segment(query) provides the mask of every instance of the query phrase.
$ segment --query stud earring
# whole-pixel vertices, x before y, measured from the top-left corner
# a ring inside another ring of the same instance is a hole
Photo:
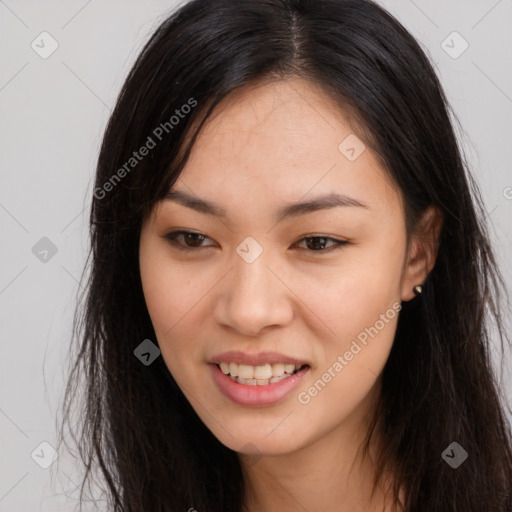
[[[420,295],[422,292],[422,286],[418,285],[414,286],[413,290],[416,296]]]

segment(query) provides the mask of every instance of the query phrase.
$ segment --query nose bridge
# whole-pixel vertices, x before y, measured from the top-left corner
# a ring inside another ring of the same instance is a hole
[[[234,273],[230,285],[230,290],[231,300],[243,307],[243,310],[252,314],[263,313],[270,305],[272,292],[275,285],[274,281],[275,277],[269,269],[268,252],[263,250],[262,246],[256,246],[255,242],[251,241],[244,241],[237,247],[236,251],[237,255],[234,259]]]
[[[224,289],[222,312],[218,319],[221,323],[229,325],[249,335],[254,334],[266,326],[278,324],[288,320],[291,308],[287,307],[284,295],[284,287],[270,269],[269,254],[253,237],[247,237],[236,249],[236,254],[233,255],[233,270]]]
[[[266,295],[266,291],[270,288],[269,282],[271,277],[275,278],[268,268],[269,261],[266,253],[262,253],[253,259],[245,260],[243,256],[237,255],[234,259],[234,273],[231,284],[231,292],[243,299],[244,295],[260,297]],[[240,251],[237,248],[237,253]]]

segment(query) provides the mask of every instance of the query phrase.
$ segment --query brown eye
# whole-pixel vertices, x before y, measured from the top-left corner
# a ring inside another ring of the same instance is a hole
[[[165,238],[170,241],[173,246],[180,250],[193,250],[198,248],[207,247],[200,244],[205,240],[209,238],[204,235],[200,233],[185,231],[175,231],[165,235]],[[180,237],[184,237],[181,239],[185,244],[179,242]]]
[[[306,241],[306,247],[308,251],[315,252],[328,252],[348,243],[349,242],[337,240],[329,237],[317,236],[312,236],[310,237],[305,237],[299,242]],[[329,248],[325,248],[328,242],[334,243]]]

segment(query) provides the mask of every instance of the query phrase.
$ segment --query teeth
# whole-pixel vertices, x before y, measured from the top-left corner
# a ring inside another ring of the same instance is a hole
[[[234,363],[230,363],[229,366],[229,374],[234,377],[238,376],[238,364]]]
[[[280,363],[277,363],[272,365],[272,376],[274,377],[278,377],[282,376],[285,372],[285,365]]]
[[[236,377],[237,381],[243,384],[250,385],[257,385],[257,383],[258,383],[256,379],[245,379],[238,377]]]
[[[238,377],[234,377],[230,375],[228,376],[233,380],[241,384],[250,385],[268,385],[290,377],[292,375],[284,373],[281,377],[272,377],[268,379],[245,379]]]
[[[258,380],[262,380],[270,379],[272,376],[272,367],[270,364],[266,364],[262,366],[258,366],[254,367],[254,377]]]
[[[254,367],[252,366],[240,364],[239,366],[238,364],[238,377],[245,379],[253,379],[254,377]]]
[[[266,385],[286,378],[302,367],[302,365],[298,365],[278,363],[254,366],[242,364],[221,362],[219,366],[221,370],[224,374],[228,375],[234,380],[240,383],[248,385]]]
[[[291,364],[286,364],[285,363],[284,368],[285,373],[293,373],[295,370],[295,365]]]

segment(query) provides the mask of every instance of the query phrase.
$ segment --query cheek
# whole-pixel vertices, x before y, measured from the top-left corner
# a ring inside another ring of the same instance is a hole
[[[143,292],[149,314],[158,337],[162,339],[172,334],[182,320],[198,301],[204,286],[195,272],[185,271],[170,258],[166,251],[158,241],[149,240],[145,242],[143,237],[141,244],[140,255],[140,270]]]
[[[323,321],[330,329],[330,336],[326,330],[325,338],[334,341],[333,347],[340,349],[340,344],[357,337],[361,332],[364,339],[364,330],[373,326],[380,317],[388,312],[386,320],[393,317],[400,300],[400,295],[404,242],[395,236],[386,243],[370,243],[350,251],[337,268],[328,268],[328,272],[320,274],[311,273],[300,289],[296,287],[295,292],[301,293],[308,305]]]
[[[350,413],[367,394],[375,383],[387,360],[393,344],[401,304],[400,297],[400,281],[405,241],[396,234],[391,236],[386,237],[364,246],[347,257],[344,267],[331,273],[330,280],[325,282],[324,293],[309,294],[316,302],[311,308],[321,312],[322,318],[335,334],[323,337],[323,350],[315,374],[302,390],[306,393],[303,397],[305,401],[310,400],[310,411],[323,416],[326,423],[337,420]]]
[[[362,253],[357,268],[347,280],[345,289],[346,293],[339,296],[340,311],[337,326],[340,332],[339,341],[331,349],[330,365],[341,355],[343,360],[338,382],[332,387],[354,394],[360,398],[370,389],[385,365],[392,347],[401,308],[400,285],[405,240],[396,236],[387,238],[387,242]]]
[[[200,346],[189,341],[197,338],[200,330],[198,323],[189,321],[194,310],[204,293],[204,285],[194,272],[183,272],[169,257],[162,245],[147,243],[141,243],[140,260],[140,274],[145,301],[162,355],[167,366],[173,375],[177,377],[189,366],[195,364],[200,356]]]
[[[152,266],[141,268],[141,275],[146,303],[156,337],[156,342],[160,349],[162,357],[169,371],[185,393],[189,386],[190,376],[197,373],[198,361],[202,358],[201,347],[191,341],[200,337],[200,329],[197,322],[187,322],[196,301],[194,291],[186,286],[186,279],[179,277],[180,273],[161,266],[156,263]]]
[[[298,392],[298,400],[308,418],[315,418],[316,425],[323,425],[327,428],[340,423],[360,409],[371,405],[370,393],[386,363],[393,344],[400,308],[400,299],[394,301],[387,293],[362,294],[354,299],[341,301],[337,307],[338,314],[337,321],[333,321],[332,326],[336,333],[334,341],[323,339],[323,352],[318,365],[311,377]]]

